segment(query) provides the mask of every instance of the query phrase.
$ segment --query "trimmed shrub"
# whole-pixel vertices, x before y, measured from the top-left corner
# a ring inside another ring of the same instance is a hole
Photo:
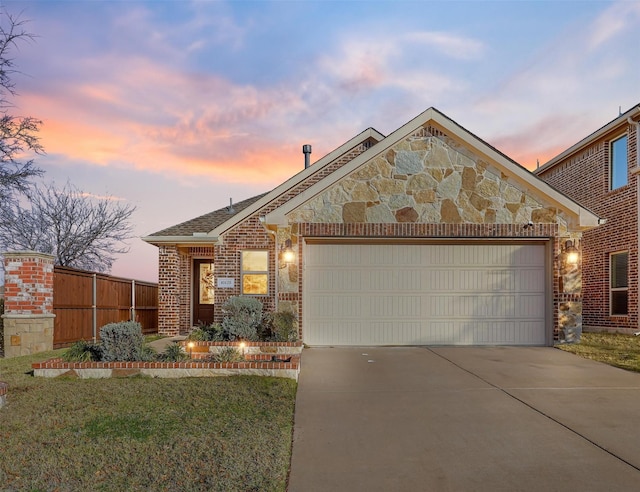
[[[153,359],[153,349],[144,345],[144,338],[142,333],[141,326],[138,322],[130,321],[125,322],[111,323],[104,326],[100,329],[100,336],[104,361],[147,361]]]
[[[102,350],[100,344],[95,343],[83,340],[80,340],[71,345],[61,356],[64,361],[69,362],[83,362],[100,361],[102,357]]]
[[[223,320],[222,325],[223,329],[228,332],[231,339],[242,339],[250,341],[258,341],[258,330],[262,317],[263,304],[255,298],[243,296],[235,296],[229,298],[223,307],[223,311],[226,315]]]

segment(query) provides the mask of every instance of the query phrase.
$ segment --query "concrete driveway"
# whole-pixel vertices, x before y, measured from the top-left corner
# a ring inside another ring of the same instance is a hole
[[[591,361],[551,348],[494,347],[490,348],[441,347],[369,348],[313,348],[304,350],[296,404],[294,436],[289,492],[345,491],[640,491],[640,375]]]

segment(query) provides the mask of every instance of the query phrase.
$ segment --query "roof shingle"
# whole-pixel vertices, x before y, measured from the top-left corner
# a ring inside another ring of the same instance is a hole
[[[260,199],[268,193],[264,193],[234,204],[233,205],[233,212],[230,213],[228,207],[225,207],[170,227],[154,233],[150,234],[149,237],[185,236],[191,236],[195,233],[208,233]]]

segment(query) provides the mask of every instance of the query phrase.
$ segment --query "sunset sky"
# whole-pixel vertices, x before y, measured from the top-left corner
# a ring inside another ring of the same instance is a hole
[[[312,162],[370,126],[387,135],[432,105],[530,170],[549,159],[640,101],[640,2],[560,1],[274,1],[2,1],[4,9],[29,21],[27,28],[38,37],[14,53],[20,74],[14,77],[19,94],[14,113],[42,119],[41,141],[47,153],[35,162],[61,187],[68,180],[85,191],[99,196],[108,195],[139,207],[133,217],[136,235],[143,236],[196,216],[271,189],[303,168],[302,144],[313,144]],[[137,239],[131,240],[131,252],[116,261],[112,274],[144,280],[157,280],[157,249]]]

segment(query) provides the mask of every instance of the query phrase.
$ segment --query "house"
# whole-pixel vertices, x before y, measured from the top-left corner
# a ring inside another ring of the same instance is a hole
[[[640,330],[638,311],[638,244],[639,228],[638,215],[640,184],[638,177],[640,170],[640,155],[638,151],[638,142],[640,111],[640,105],[630,109],[549,161],[535,171],[539,177],[595,213],[603,219],[604,224],[597,228],[585,231],[582,239],[583,261],[582,289],[583,299],[583,324],[586,331],[617,331],[631,333]]]
[[[187,331],[198,322],[221,321],[221,307],[231,295],[257,295],[267,310],[292,309],[298,314],[300,335],[307,345],[405,345],[428,344],[500,345],[551,345],[554,339],[572,339],[581,330],[580,270],[572,252],[584,232],[598,225],[598,217],[540,179],[432,107],[386,137],[372,129],[364,131],[268,193],[248,199],[143,238],[159,248],[159,286],[160,332],[170,334]]]

